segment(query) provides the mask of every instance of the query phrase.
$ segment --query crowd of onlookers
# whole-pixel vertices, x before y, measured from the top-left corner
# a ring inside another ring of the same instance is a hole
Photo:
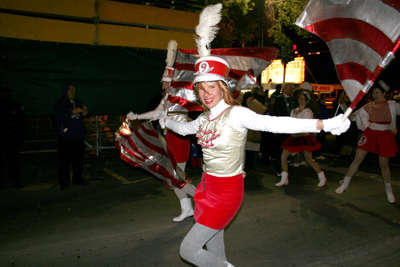
[[[305,90],[309,91],[311,97],[309,107],[313,111],[314,118],[325,119],[344,113],[349,106],[351,102],[345,90],[339,90],[333,102],[328,106],[326,97],[324,93],[313,91],[311,83],[305,82],[298,85],[292,84],[289,98],[293,108],[298,107],[298,98],[300,93]],[[262,132],[258,134],[260,138],[254,140],[255,133],[250,133],[248,139],[248,144],[246,147],[246,169],[249,170],[253,169],[253,161],[260,158],[264,164],[272,164],[277,161],[275,171],[280,172],[280,164],[279,156],[281,152],[279,147],[282,143],[281,139],[285,139],[287,136],[280,137],[275,134]],[[253,109],[257,106],[259,111],[261,104],[264,108],[262,114],[266,114],[276,116],[290,116],[290,113],[285,114],[281,112],[280,107],[275,107],[276,100],[285,93],[282,90],[282,84],[276,84],[274,89],[264,90],[259,87],[246,90],[239,98],[240,105]],[[346,159],[350,160],[354,159],[358,142],[361,137],[363,132],[357,128],[356,122],[352,121],[351,125],[348,131],[338,136],[335,136],[334,143],[334,151],[328,151],[337,155],[342,159]],[[323,146],[313,153],[313,159],[326,160],[324,154],[329,152],[325,150],[324,144],[327,137],[330,133],[322,132],[315,134],[316,140]],[[303,157],[294,153],[290,161],[290,166],[297,167],[306,164]],[[385,95],[387,100],[393,100],[400,103],[400,95],[398,90],[392,90]],[[360,101],[353,113],[367,103],[373,101],[370,92]],[[396,134],[396,140],[399,145],[400,139],[400,134]],[[396,125],[400,124],[400,119],[398,115]],[[255,141],[257,145],[252,144]]]

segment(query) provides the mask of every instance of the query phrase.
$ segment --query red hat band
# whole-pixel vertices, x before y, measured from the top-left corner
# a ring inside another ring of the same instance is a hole
[[[173,75],[174,71],[174,68],[168,67],[166,67],[163,75],[162,80],[164,82],[171,82],[172,80]]]
[[[195,74],[194,85],[199,82],[206,82],[222,80],[227,84],[228,83],[229,69],[229,64],[224,60],[218,57],[210,56],[205,56],[207,57],[202,57],[196,61],[195,66]]]

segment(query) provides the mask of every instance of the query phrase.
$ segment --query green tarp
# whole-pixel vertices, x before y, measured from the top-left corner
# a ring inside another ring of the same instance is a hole
[[[62,85],[69,82],[76,86],[76,98],[81,100],[90,110],[93,115],[125,115],[128,111],[140,112],[144,111],[151,97],[158,93],[160,86],[160,82],[165,66],[166,51],[109,46],[95,46],[87,45],[44,42],[10,39],[5,38],[0,41],[0,82],[4,84],[10,89],[13,99],[23,104],[28,115],[51,115],[53,103],[60,98]]]

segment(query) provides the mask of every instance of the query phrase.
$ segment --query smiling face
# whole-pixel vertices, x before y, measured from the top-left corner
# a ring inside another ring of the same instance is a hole
[[[374,88],[372,91],[372,97],[374,101],[381,102],[386,100],[385,97],[385,93],[384,93],[378,88]]]
[[[199,88],[198,92],[201,102],[209,109],[210,109],[216,106],[223,98],[223,93],[219,86],[217,82],[201,82]]]
[[[303,94],[299,97],[298,102],[299,106],[303,108],[306,107],[306,106],[308,102],[308,101],[305,95]]]

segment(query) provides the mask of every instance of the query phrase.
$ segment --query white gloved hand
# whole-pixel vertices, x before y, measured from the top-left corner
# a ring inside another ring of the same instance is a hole
[[[342,114],[330,119],[323,120],[324,128],[322,129],[326,132],[331,132],[331,134],[335,135],[339,135],[342,133],[346,132],[349,128],[351,123],[349,119],[347,117],[346,120],[343,122],[342,120],[343,114]]]
[[[168,117],[164,115],[163,116],[159,118],[159,124],[163,130],[164,129],[166,128],[166,122],[168,119]]]
[[[130,120],[137,120],[138,118],[138,114],[132,113],[134,112],[130,112],[125,116]]]
[[[157,120],[158,120],[163,117],[165,117],[165,112],[161,110],[157,111],[155,111],[152,117],[152,121]]]

